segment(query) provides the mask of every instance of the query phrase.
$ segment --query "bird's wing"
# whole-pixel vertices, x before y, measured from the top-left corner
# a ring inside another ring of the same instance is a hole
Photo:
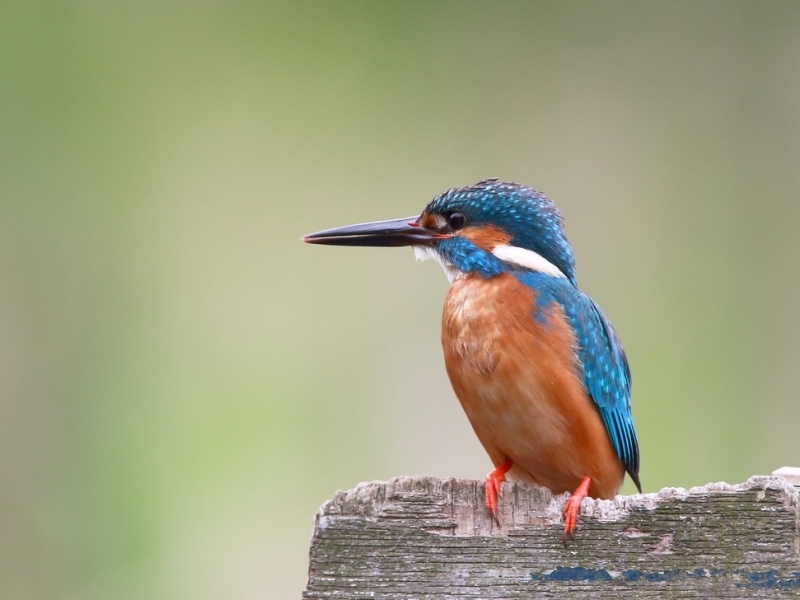
[[[598,409],[615,451],[637,488],[641,491],[638,475],[639,465],[639,449],[631,413],[631,377],[626,355],[613,327],[593,300],[573,287],[574,292],[566,294],[565,301],[561,303],[575,331],[578,344],[578,356],[583,372],[583,383]]]
[[[535,318],[542,320],[547,306],[554,302],[561,306],[576,335],[577,355],[585,388],[597,408],[614,449],[637,488],[641,491],[638,474],[639,466],[639,449],[631,413],[631,376],[625,352],[612,326],[592,299],[587,296],[566,279],[528,270],[521,270],[515,274],[521,282],[536,291],[537,298]]]

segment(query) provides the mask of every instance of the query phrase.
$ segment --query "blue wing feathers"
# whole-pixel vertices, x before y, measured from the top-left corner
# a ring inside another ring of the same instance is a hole
[[[554,302],[561,306],[575,332],[578,344],[577,353],[582,372],[583,382],[599,413],[614,449],[637,488],[641,491],[638,475],[639,465],[639,450],[631,413],[630,397],[631,377],[626,355],[612,326],[595,303],[567,280],[529,271],[517,273],[518,280],[537,291],[537,313],[534,317],[541,320],[544,316],[543,311]]]
[[[638,475],[639,465],[638,443],[632,419],[630,401],[631,377],[626,355],[613,328],[596,304],[582,292],[575,290],[577,297],[562,305],[575,330],[579,345],[578,355],[583,371],[584,384],[598,409],[615,451],[637,487],[641,491]]]

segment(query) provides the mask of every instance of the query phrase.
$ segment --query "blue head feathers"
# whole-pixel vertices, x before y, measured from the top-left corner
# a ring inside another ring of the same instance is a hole
[[[562,217],[554,203],[541,193],[525,185],[493,179],[487,179],[473,185],[447,190],[432,200],[423,213],[448,215],[457,212],[462,213],[466,220],[465,226],[495,226],[510,236],[510,245],[532,251],[557,267],[571,283],[576,284],[574,258],[564,230]]]

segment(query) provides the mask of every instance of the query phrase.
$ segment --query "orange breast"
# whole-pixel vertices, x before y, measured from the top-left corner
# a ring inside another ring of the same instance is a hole
[[[447,371],[455,392],[476,434],[496,467],[509,458],[515,463],[509,475],[545,486],[555,493],[575,490],[583,477],[590,476],[593,482],[589,492],[592,497],[613,498],[622,483],[625,469],[614,451],[596,408],[582,386],[577,363],[575,336],[560,307],[555,304],[545,310],[543,322],[535,320],[535,292],[508,274],[487,279],[477,276],[468,276],[453,281],[446,299],[443,314],[442,340]]]

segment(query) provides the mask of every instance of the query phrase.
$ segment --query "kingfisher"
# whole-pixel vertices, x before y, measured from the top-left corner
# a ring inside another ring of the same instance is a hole
[[[631,410],[631,376],[626,355],[616,332],[597,304],[577,287],[574,258],[559,210],[544,194],[518,183],[487,179],[470,186],[450,189],[435,197],[419,216],[358,224],[321,231],[303,237],[306,243],[354,246],[411,247],[419,259],[432,258],[442,266],[450,283],[443,308],[441,337],[447,373],[455,393],[494,468],[485,478],[485,506],[495,520],[501,484],[507,476],[549,488],[553,494],[572,493],[565,505],[563,542],[574,536],[581,502],[585,497],[614,499],[627,472],[639,491],[639,450]]]

